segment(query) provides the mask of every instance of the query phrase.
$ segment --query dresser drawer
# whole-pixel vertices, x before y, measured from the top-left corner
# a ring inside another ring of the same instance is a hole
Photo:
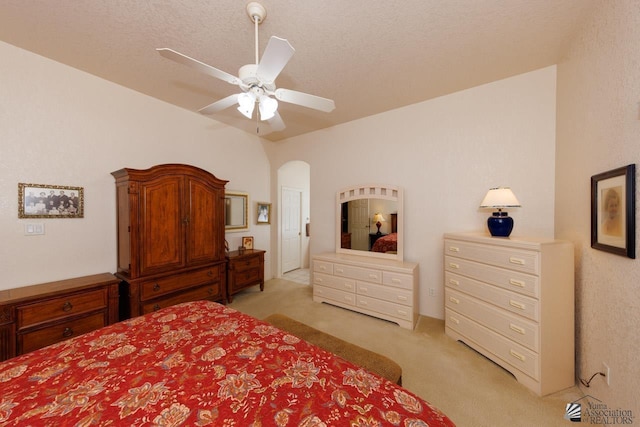
[[[539,275],[540,261],[538,252],[484,245],[447,239],[445,242],[445,254],[456,257],[475,261],[496,266],[532,274]]]
[[[220,266],[216,266],[209,268],[188,272],[183,274],[160,278],[153,280],[145,281],[140,284],[140,299],[143,301],[158,297],[175,291],[199,285],[203,285],[212,282],[218,282],[220,277]]]
[[[356,295],[356,305],[361,308],[387,315],[407,321],[412,321],[413,317],[413,311],[411,307],[381,300],[360,295]]]
[[[474,278],[503,288],[512,291],[536,298],[539,298],[540,280],[538,276],[492,266],[449,256],[445,256],[445,271],[453,272],[465,276]],[[445,284],[456,285],[455,281],[450,283],[445,280]]]
[[[317,272],[321,272],[327,274],[333,274],[333,263],[319,260],[313,260],[313,270]]]
[[[539,328],[537,324],[508,313],[495,307],[475,299],[471,298],[466,295],[447,288],[445,291],[445,306],[476,321],[476,322],[485,326],[505,336],[535,352],[539,352]]]
[[[108,293],[107,289],[98,289],[96,290],[84,293],[73,294],[17,307],[18,330],[29,328],[44,322],[48,322],[97,310],[104,310],[108,303]]]
[[[244,258],[240,260],[235,260],[231,261],[232,263],[232,267],[238,272],[242,272],[248,270],[255,269],[253,270],[259,271],[260,263],[260,258],[256,256],[251,256],[253,257]]]
[[[399,288],[405,289],[411,291],[414,289],[414,277],[411,275],[385,271],[383,271],[382,280],[382,284],[392,286]]]
[[[352,278],[353,279],[366,281],[374,283],[382,283],[382,271],[378,270],[352,266],[340,264],[334,264],[333,270],[333,274],[337,276]]]
[[[363,282],[356,282],[356,292],[357,294],[379,299],[407,306],[412,306],[413,302],[412,293],[413,292],[387,286],[379,285]]]
[[[245,270],[235,272],[235,280],[234,287],[239,288],[243,287],[248,284],[252,284],[260,281],[260,276],[261,270],[256,268]]]
[[[18,335],[18,344],[19,350],[23,353],[29,352],[64,340],[69,339],[100,328],[107,325],[104,312],[53,325],[45,328]]]
[[[540,374],[538,366],[538,355],[530,350],[494,332],[466,317],[445,307],[446,326],[467,337],[472,342],[466,342],[473,347],[473,343],[482,347],[500,359],[536,380],[540,380]]]
[[[187,302],[201,300],[218,300],[221,296],[221,287],[220,283],[212,283],[188,291],[179,293],[165,298],[162,298],[143,304],[142,309],[143,314],[159,310],[163,308],[182,303]]]
[[[352,293],[355,292],[355,280],[340,277],[332,276],[326,274],[318,273],[313,273],[313,282],[314,286],[317,285],[324,286]]]
[[[539,321],[539,304],[538,300],[478,281],[449,272],[445,272],[445,282],[448,287],[480,299],[491,304],[535,321]],[[452,282],[458,284],[452,286]]]
[[[345,292],[340,290],[328,287],[322,286],[314,286],[313,293],[314,291],[314,297],[331,300],[337,303],[345,304],[355,306],[356,301],[354,293]]]

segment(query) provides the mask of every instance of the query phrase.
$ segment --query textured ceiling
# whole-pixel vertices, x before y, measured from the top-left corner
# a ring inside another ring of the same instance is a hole
[[[576,27],[596,0],[263,0],[268,15],[259,28],[261,54],[272,34],[287,39],[297,51],[276,81],[277,86],[336,100],[336,109],[329,114],[281,102],[279,111],[287,127],[284,131],[267,133],[269,129],[262,125],[259,133],[274,141],[335,125],[558,63]],[[245,10],[248,1],[227,0],[0,0],[0,40],[194,112],[217,100],[238,92],[237,87],[161,57],[154,49],[168,47],[235,75],[241,65],[255,62],[254,27]],[[209,117],[249,132],[256,133],[256,121],[245,118],[233,107]]]

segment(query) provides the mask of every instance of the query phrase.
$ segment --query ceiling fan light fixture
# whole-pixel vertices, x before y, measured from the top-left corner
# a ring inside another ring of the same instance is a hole
[[[239,103],[238,111],[242,113],[246,117],[250,119],[252,118],[253,111],[255,107],[256,100],[254,94],[245,92],[238,95],[238,105]]]
[[[259,106],[260,115],[262,121],[268,120],[274,117],[278,107],[278,101],[275,99],[265,95],[260,97]]]

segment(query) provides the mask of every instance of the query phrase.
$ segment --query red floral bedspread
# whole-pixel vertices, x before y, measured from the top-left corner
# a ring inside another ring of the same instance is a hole
[[[384,252],[382,253],[391,252],[397,252],[397,233],[391,233],[381,237],[376,240],[373,245],[371,250],[375,252]]]
[[[452,422],[442,413],[408,391],[259,320],[216,303],[201,301],[174,306],[148,315],[121,322],[64,342],[0,363],[0,425],[87,426],[91,425],[242,426],[453,426]]]

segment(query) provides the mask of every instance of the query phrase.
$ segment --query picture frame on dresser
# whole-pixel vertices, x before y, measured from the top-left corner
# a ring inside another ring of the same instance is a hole
[[[40,184],[18,183],[18,218],[84,218],[84,191],[82,187],[56,185]]]
[[[254,240],[253,236],[243,236],[242,239],[242,247],[245,249],[252,250],[254,247]]]
[[[591,244],[592,248],[635,259],[635,164],[631,164],[595,175],[591,177]]]

